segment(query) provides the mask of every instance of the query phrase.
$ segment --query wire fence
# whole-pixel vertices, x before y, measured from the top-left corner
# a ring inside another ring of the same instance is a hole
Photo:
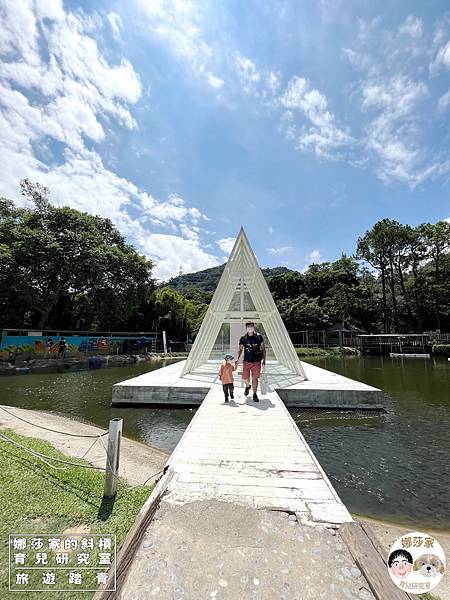
[[[5,442],[13,445],[40,460],[48,466],[55,470],[61,471],[70,468],[83,468],[92,469],[104,472],[114,472],[114,466],[111,461],[110,454],[103,440],[103,438],[109,434],[109,430],[102,433],[92,434],[77,434],[48,427],[35,423],[14,413],[0,405],[0,409],[11,416],[34,427],[62,435],[78,438],[90,438],[94,441],[79,459],[83,461],[97,443],[100,442],[106,457],[106,467],[101,467],[91,464],[81,463],[58,458],[53,456],[49,456],[37,451],[22,444],[0,432],[0,439]],[[131,486],[131,489],[146,485],[150,480],[163,473],[164,469],[152,474],[142,483]],[[59,467],[54,465],[50,461],[56,462],[63,465],[68,465]],[[118,465],[116,465],[116,470],[118,469]]]
[[[57,462],[73,466],[74,467],[78,467],[94,469],[104,471],[107,469],[88,464],[82,464],[64,460],[56,457],[45,455],[37,451],[27,447],[22,444],[11,439],[2,433],[0,433],[0,439],[2,439],[24,450],[28,453],[36,457],[41,458],[49,467],[56,468],[47,461],[51,460]]]
[[[0,409],[12,416],[22,421],[35,427],[39,428],[56,433],[73,437],[84,438],[95,438],[102,437],[108,435],[108,431],[104,431],[104,433],[100,434],[75,434],[58,430],[40,425],[27,420],[17,415],[6,409],[2,406],[0,406]]]

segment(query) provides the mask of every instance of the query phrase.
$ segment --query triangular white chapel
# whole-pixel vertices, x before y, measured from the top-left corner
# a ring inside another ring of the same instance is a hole
[[[287,386],[306,379],[306,375],[288,334],[243,228],[241,227],[228,260],[182,372],[182,377],[192,378],[197,375],[201,380],[209,374],[216,374],[216,367],[226,351],[237,355],[239,339],[245,332],[245,322],[250,320],[255,322],[255,329],[263,335],[267,350],[266,369],[272,389]]]

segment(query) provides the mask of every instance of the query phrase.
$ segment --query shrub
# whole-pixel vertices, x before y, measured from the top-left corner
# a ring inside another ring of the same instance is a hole
[[[432,346],[432,353],[435,355],[447,356],[450,357],[450,344],[436,344]]]
[[[328,351],[322,348],[316,347],[296,347],[295,349],[297,353],[297,355],[301,357],[304,356],[325,356],[330,355]]]

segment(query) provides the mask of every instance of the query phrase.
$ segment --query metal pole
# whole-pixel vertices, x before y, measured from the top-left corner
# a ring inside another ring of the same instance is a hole
[[[167,354],[167,344],[166,331],[164,331],[162,332],[163,342],[163,349],[165,354]]]
[[[117,481],[119,468],[120,444],[123,423],[123,419],[119,418],[110,419],[109,426],[109,432],[106,465],[106,469],[104,487],[104,497],[111,498],[115,496],[117,488]]]

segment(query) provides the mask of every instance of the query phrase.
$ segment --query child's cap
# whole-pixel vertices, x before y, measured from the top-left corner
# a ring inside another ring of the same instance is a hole
[[[234,356],[232,354],[228,353],[226,355],[225,353],[224,359],[226,360],[230,360],[234,359]]]

